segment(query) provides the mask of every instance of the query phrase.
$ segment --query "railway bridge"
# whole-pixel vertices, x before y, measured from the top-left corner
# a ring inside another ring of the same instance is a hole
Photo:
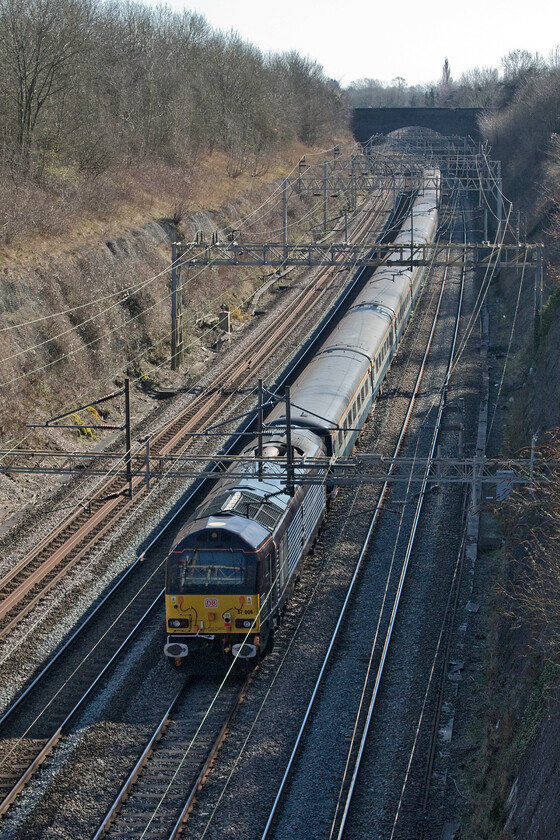
[[[483,108],[437,108],[433,107],[419,108],[401,107],[399,108],[357,108],[353,110],[352,127],[355,138],[363,144],[375,134],[387,134],[397,129],[407,127],[420,127],[432,129],[445,136],[470,136],[476,141],[482,140],[478,120]]]

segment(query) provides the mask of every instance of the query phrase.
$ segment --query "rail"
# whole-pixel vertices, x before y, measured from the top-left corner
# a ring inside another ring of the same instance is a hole
[[[98,840],[111,835],[112,829],[120,836],[119,824],[124,823],[124,831],[128,839],[145,836],[156,819],[158,835],[174,840],[180,832],[196,796],[225,738],[232,719],[243,701],[251,680],[249,675],[240,686],[224,681],[197,684],[185,699],[184,685],[178,692],[153,733],[94,836],[92,840]],[[129,823],[129,816],[133,816],[134,824]],[[167,732],[171,721],[175,725]],[[193,696],[196,690],[199,697]]]

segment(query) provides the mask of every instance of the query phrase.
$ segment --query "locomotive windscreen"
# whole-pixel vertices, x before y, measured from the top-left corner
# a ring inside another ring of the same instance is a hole
[[[167,588],[168,592],[182,594],[202,592],[210,589],[214,592],[226,590],[230,591],[234,585],[242,585],[243,589],[254,586],[255,569],[253,564],[248,563],[248,555],[242,551],[229,548],[223,549],[214,548],[210,549],[195,548],[191,550],[186,550],[172,557],[169,562]]]

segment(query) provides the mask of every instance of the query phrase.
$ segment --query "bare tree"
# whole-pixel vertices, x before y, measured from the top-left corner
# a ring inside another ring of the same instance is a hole
[[[531,73],[536,69],[542,68],[543,62],[538,53],[533,54],[526,50],[516,49],[505,55],[501,60],[504,77],[506,79],[526,76]]]
[[[26,172],[31,160],[69,164],[89,175],[97,175],[110,167],[158,158],[183,164],[200,152],[218,148],[229,156],[231,174],[263,172],[269,164],[272,152],[297,137],[312,143],[345,121],[340,95],[318,65],[295,54],[284,57],[265,56],[235,33],[214,32],[201,15],[186,11],[179,15],[166,6],[151,7],[128,0],[0,0],[0,147],[11,154],[15,151]]]
[[[2,81],[4,87],[3,97],[7,105],[14,110],[16,129],[16,144],[23,160],[27,162],[37,124],[41,113],[47,102],[70,84],[72,61],[84,46],[85,28],[92,12],[88,0],[28,0],[24,3],[19,0],[0,0],[0,52],[5,69]]]
[[[457,96],[457,104],[463,107],[476,107],[491,108],[498,102],[500,94],[500,80],[498,70],[492,67],[473,68],[462,75],[458,83]]]

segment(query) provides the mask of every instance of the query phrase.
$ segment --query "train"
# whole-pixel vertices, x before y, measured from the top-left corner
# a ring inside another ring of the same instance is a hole
[[[403,248],[378,267],[290,387],[289,405],[280,400],[266,418],[266,444],[253,439],[241,453],[263,459],[260,472],[254,460],[238,463],[223,474],[176,535],[166,561],[166,640],[163,653],[178,667],[185,666],[197,674],[209,668],[252,667],[271,646],[305,559],[317,536],[327,510],[326,482],[295,482],[291,492],[286,480],[287,450],[290,445],[295,463],[320,456],[344,456],[350,453],[371,410],[411,314],[427,268],[402,264],[411,258],[411,246],[432,242],[436,235],[440,194],[440,173],[436,168],[423,171],[422,183],[393,242]]]

